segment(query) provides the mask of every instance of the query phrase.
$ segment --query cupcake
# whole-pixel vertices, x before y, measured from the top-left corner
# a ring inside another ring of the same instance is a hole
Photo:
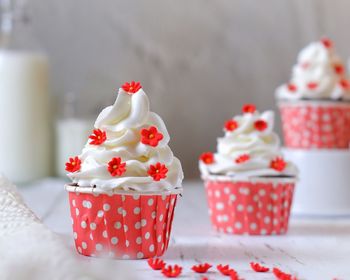
[[[349,147],[350,135],[350,83],[346,76],[344,64],[334,50],[333,43],[328,39],[323,39],[319,41],[312,43],[302,50],[298,56],[297,63],[293,69],[291,81],[277,88],[276,93],[281,113],[285,144],[287,147],[308,149],[313,148],[343,149]]]
[[[280,141],[278,135],[273,131],[274,123],[274,114],[271,110],[260,114],[253,105],[243,105],[243,114],[227,121],[224,126],[225,136],[218,139],[217,153],[206,152],[200,156],[199,166],[205,185],[209,208],[209,213],[213,227],[220,232],[239,234],[261,235],[282,234],[287,231],[295,183],[298,171],[293,163],[285,161],[280,151]]]
[[[164,123],[158,114],[150,111],[149,104],[149,99],[138,82],[131,82],[123,85],[119,90],[115,103],[102,111],[96,120],[93,131],[80,156],[71,157],[65,166],[72,183],[64,187],[69,193],[70,207],[76,248],[79,253],[88,256],[106,256],[127,259],[139,259],[160,256],[167,250],[173,220],[174,210],[178,196],[182,191],[183,172],[180,162],[173,154],[168,145],[170,138]]]

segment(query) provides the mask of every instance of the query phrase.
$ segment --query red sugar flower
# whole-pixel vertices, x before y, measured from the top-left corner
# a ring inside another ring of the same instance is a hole
[[[106,132],[99,129],[95,129],[94,131],[93,129],[93,135],[92,133],[89,137],[89,139],[93,140],[88,144],[95,145],[100,145],[105,142],[107,138],[106,136]]]
[[[347,80],[343,79],[339,81],[339,85],[345,90],[349,90],[350,88],[350,82]]]
[[[273,273],[276,277],[279,280],[296,280],[298,279],[290,274],[288,274],[284,272],[277,268],[273,268]]]
[[[237,272],[233,269],[229,267],[231,266],[227,265],[224,265],[224,266],[220,264],[218,265],[217,266],[218,271],[220,271],[220,273],[226,276],[231,276],[229,275],[233,274]]]
[[[254,126],[256,130],[260,131],[264,131],[268,126],[267,122],[263,120],[257,120],[256,122],[255,120]]]
[[[147,260],[148,263],[150,267],[154,270],[159,270],[163,269],[164,265],[165,267],[165,263],[162,259],[158,258],[152,259],[154,258],[151,258]]]
[[[345,71],[344,66],[341,64],[335,64],[334,67],[334,71],[339,75],[343,75]]]
[[[280,157],[277,157],[273,160],[272,160],[270,164],[270,168],[274,169],[280,172],[281,172],[285,169],[287,164],[284,160],[284,159]]]
[[[155,126],[152,126],[147,129],[145,128],[141,130],[141,142],[146,145],[149,145],[153,147],[156,147],[158,144],[163,138],[163,134],[159,132]]]
[[[128,82],[127,82],[122,85],[122,89],[127,92],[127,93],[131,95],[139,91],[142,87],[140,83],[140,82],[131,81],[130,83]]]
[[[182,267],[177,265],[172,266],[170,265],[166,266],[165,265],[162,269],[162,274],[167,277],[170,278],[174,278],[178,277],[181,273],[182,271]]]
[[[168,176],[166,176],[168,171],[167,167],[159,162],[158,162],[154,165],[150,165],[149,169],[147,173],[152,177],[153,177],[154,181],[159,181],[162,179],[166,178]]]
[[[202,153],[200,157],[200,159],[203,163],[207,164],[211,164],[214,163],[214,154],[210,152],[204,152],[206,153]]]
[[[309,68],[310,64],[311,63],[305,62],[303,62],[302,64],[301,62],[301,66],[304,70],[305,69]]]
[[[318,85],[316,82],[309,82],[307,85],[307,86],[310,90],[314,90],[315,89],[319,86]]]
[[[234,120],[229,120],[225,122],[225,127],[226,131],[233,131],[237,129],[238,127],[238,123]]]
[[[268,269],[270,268],[266,267],[263,266],[258,263],[251,262],[250,265],[252,269],[256,272],[267,272],[270,270]]]
[[[207,263],[203,263],[205,264],[200,264],[192,266],[192,268],[191,269],[197,273],[205,273],[213,266]]]
[[[79,171],[81,167],[81,160],[76,156],[73,158],[69,158],[69,160],[66,164],[66,166],[65,170],[72,173],[75,172]]]
[[[256,106],[253,104],[245,104],[242,108],[242,112],[245,113],[252,113],[256,112]]]
[[[246,162],[250,160],[250,155],[248,154],[243,154],[239,156],[235,159],[235,161],[238,165],[239,164]]]
[[[120,176],[126,172],[126,163],[122,163],[120,157],[114,157],[108,164],[108,170],[113,177],[118,176]]]
[[[297,90],[297,86],[291,83],[290,83],[287,85],[287,89],[291,92],[296,92]]]
[[[321,41],[321,42],[325,47],[329,49],[329,48],[333,47],[333,43],[330,39],[326,38],[322,38]]]

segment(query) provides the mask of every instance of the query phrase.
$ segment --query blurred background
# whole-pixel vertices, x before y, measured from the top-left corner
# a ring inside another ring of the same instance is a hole
[[[255,103],[260,110],[275,109],[274,91],[277,86],[287,81],[299,50],[310,42],[326,35],[334,41],[337,50],[345,61],[350,54],[350,34],[347,29],[350,24],[350,2],[346,0],[295,0],[291,1],[271,0],[266,1],[250,0],[200,0],[182,1],[160,0],[136,1],[107,0],[103,1],[83,0],[28,0],[25,7],[19,12],[23,27],[14,31],[17,37],[27,36],[29,28],[35,44],[25,43],[47,53],[48,69],[37,70],[41,80],[46,81],[46,72],[50,78],[48,89],[51,106],[49,111],[38,117],[51,132],[47,141],[36,148],[24,141],[25,154],[31,151],[36,156],[45,148],[51,159],[49,164],[60,166],[55,171],[62,175],[67,153],[73,153],[76,148],[80,151],[96,117],[102,108],[115,102],[117,88],[126,81],[136,80],[141,82],[151,101],[151,109],[159,114],[165,122],[171,136],[170,146],[182,162],[186,178],[195,178],[199,176],[197,165],[198,157],[201,152],[216,149],[216,138],[223,134],[222,127],[225,120],[240,112],[243,103]],[[13,116],[19,98],[10,103],[2,101],[12,94],[0,84],[1,109],[5,112],[0,116],[10,132],[13,127],[9,123]],[[3,64],[2,69],[0,55],[0,76],[7,72],[10,66]],[[9,28],[4,21],[6,13],[2,10],[2,33]],[[38,122],[27,119],[27,127],[37,126]],[[16,159],[7,147],[8,157]],[[8,164],[7,160],[0,167],[5,170]],[[8,177],[17,177],[18,170]],[[54,173],[52,169],[39,174]],[[4,5],[12,1],[0,0]],[[42,105],[34,110],[45,110]],[[11,142],[14,149],[20,145]],[[275,129],[280,130],[278,121]],[[21,178],[16,181],[27,181]],[[48,165],[44,161],[39,164]]]

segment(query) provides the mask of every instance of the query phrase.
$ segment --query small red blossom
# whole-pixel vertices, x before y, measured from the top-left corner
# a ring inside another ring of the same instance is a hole
[[[166,165],[159,162],[158,162],[154,165],[150,165],[149,169],[147,173],[152,177],[154,181],[159,181],[162,179],[166,178],[167,176],[168,169],[167,169]]]
[[[256,130],[260,131],[264,131],[268,126],[267,122],[263,120],[258,120],[254,122],[254,126]]]
[[[156,147],[158,144],[163,138],[163,134],[159,132],[155,126],[152,126],[147,129],[145,128],[141,130],[141,143],[152,146],[152,147]]]
[[[154,270],[159,270],[163,269],[163,268],[166,264],[162,259],[158,258],[151,258],[147,260],[148,263],[150,267]]]
[[[205,264],[200,264],[192,266],[192,268],[191,268],[194,272],[199,273],[205,273],[213,266],[207,263],[203,263]]]
[[[141,82],[130,81],[132,82],[127,82],[122,85],[122,89],[126,92],[131,95],[139,91],[142,87],[140,83]]]
[[[310,64],[309,62],[303,62],[302,64],[301,62],[301,66],[304,70],[305,69],[309,68]]]
[[[273,273],[278,280],[299,280],[294,276],[293,276],[290,274],[284,272],[277,268],[273,268]]]
[[[69,158],[69,160],[66,164],[66,166],[65,170],[72,173],[75,172],[79,171],[81,167],[81,160],[76,156],[73,158]]]
[[[239,156],[235,159],[235,161],[238,165],[239,164],[246,162],[250,160],[250,155],[248,154],[243,154]]]
[[[167,277],[170,278],[174,278],[178,277],[181,273],[182,271],[182,267],[177,265],[172,266],[170,265],[166,266],[165,265],[162,269],[162,274]]]
[[[233,269],[229,267],[231,266],[227,265],[224,265],[224,266],[220,264],[216,266],[218,267],[217,268],[220,273],[226,276],[231,276],[229,275],[233,274],[237,272]]]
[[[238,124],[237,121],[233,120],[229,120],[225,122],[225,130],[227,131],[231,131],[231,132],[237,129],[238,128]]]
[[[272,160],[270,164],[270,168],[274,169],[280,172],[281,172],[285,169],[287,164],[284,160],[284,159],[280,157],[277,157],[273,160]]]
[[[214,154],[210,152],[204,152],[206,153],[202,153],[200,157],[200,159],[203,163],[207,164],[211,164],[214,163]]]
[[[93,129],[93,135],[92,133],[89,137],[89,139],[93,140],[88,144],[93,145],[100,145],[105,142],[107,138],[106,133],[106,132],[99,129],[95,129],[94,131]]]
[[[245,104],[242,108],[242,112],[245,113],[251,113],[251,114],[255,112],[256,112],[256,106],[253,104]]]
[[[311,82],[307,83],[307,85],[308,89],[313,90],[317,88],[318,86],[319,85],[315,82]]]
[[[263,266],[258,263],[251,262],[250,265],[252,269],[256,272],[267,272],[270,270],[268,269],[270,268],[266,267]]]
[[[339,85],[345,90],[349,90],[350,88],[350,82],[348,80],[344,79],[343,79],[339,81]]]
[[[119,157],[114,157],[108,164],[108,170],[113,177],[118,176],[120,176],[126,172],[126,163],[121,162],[121,158]]]
[[[296,92],[297,90],[297,86],[294,84],[290,83],[287,85],[287,89],[291,92]]]
[[[333,47],[333,43],[330,39],[326,38],[322,38],[321,41],[322,44],[328,49],[332,48]]]
[[[334,71],[339,75],[343,75],[345,71],[344,66],[341,64],[335,64],[334,67]]]

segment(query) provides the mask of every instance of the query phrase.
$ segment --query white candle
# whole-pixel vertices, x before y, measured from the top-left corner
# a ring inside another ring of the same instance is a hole
[[[48,61],[46,56],[38,53],[9,51],[0,51],[0,128],[1,132],[0,143],[0,172],[4,173],[11,180],[18,183],[31,181],[50,174],[50,146],[48,92]]]

